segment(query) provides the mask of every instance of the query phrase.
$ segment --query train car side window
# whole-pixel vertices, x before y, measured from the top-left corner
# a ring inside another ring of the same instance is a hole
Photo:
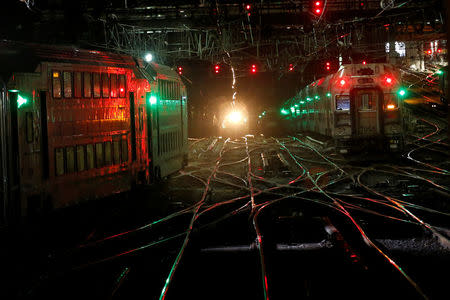
[[[105,156],[105,165],[110,165],[112,164],[111,147],[111,141],[106,141],[104,145],[105,149],[104,148]]]
[[[105,98],[109,98],[110,96],[109,76],[109,74],[107,73],[102,73],[102,97]]]
[[[126,97],[126,78],[125,74],[120,74],[118,78],[119,93],[119,97],[122,98]]]
[[[74,87],[73,85],[74,93],[74,98],[81,98],[82,92],[82,73],[80,72],[75,72],[74,75]]]
[[[87,162],[87,169],[91,169],[94,168],[94,149],[93,144],[89,144],[86,146]]]
[[[61,80],[61,75],[59,71],[53,71],[52,74],[52,92],[53,98],[61,98],[62,94],[61,91],[62,87]]]
[[[83,96],[86,98],[91,98],[92,96],[92,78],[91,73],[85,72],[83,74]]]
[[[100,76],[100,74],[98,73],[93,73],[93,94],[94,98],[99,98],[101,95]]]
[[[71,173],[75,172],[75,152],[74,147],[70,146],[71,147],[66,147],[66,163],[67,173]]]
[[[95,146],[96,165],[97,168],[103,167],[104,163],[103,148],[103,143],[96,143]]]
[[[117,98],[118,94],[118,83],[117,74],[111,74],[110,76],[111,92],[110,94],[112,98]]]
[[[120,140],[118,139],[113,139],[113,156],[114,164],[116,165],[120,164]]]
[[[25,119],[26,117],[26,139],[27,143],[29,143],[33,142],[34,133],[33,130],[33,113],[31,112],[26,112]]]
[[[121,156],[122,160],[121,161],[122,163],[127,162],[128,162],[128,145],[126,136],[122,138],[121,143]]]
[[[63,71],[63,78],[64,94],[64,98],[72,98],[72,85],[73,87],[72,80],[72,72]]]
[[[64,173],[64,148],[55,148],[55,175],[58,176],[63,175]]]
[[[85,169],[85,146],[81,145],[77,145],[79,146],[76,146],[77,157],[76,162],[77,160],[77,171],[84,171]]]

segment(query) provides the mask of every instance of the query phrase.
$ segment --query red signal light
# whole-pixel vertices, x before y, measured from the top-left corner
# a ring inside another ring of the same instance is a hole
[[[330,69],[330,62],[326,62],[326,70],[329,71]]]
[[[289,71],[293,71],[294,69],[293,64],[289,64],[289,68],[288,69]]]
[[[315,0],[316,1],[313,1],[312,7],[312,11],[315,15],[319,15],[322,14],[324,7],[323,1],[319,1]]]
[[[365,65],[366,65],[366,61],[363,61],[362,64]]]
[[[254,63],[251,67],[251,71],[252,73],[256,73],[257,71],[256,65]]]
[[[251,9],[251,5],[249,4],[248,3],[245,7],[246,10],[250,10]]]
[[[339,82],[342,88],[346,83],[347,82],[343,79],[342,78]]]
[[[441,49],[437,49],[437,52],[440,53],[443,51]]]
[[[431,55],[432,54],[432,50],[430,48],[428,51],[427,49],[427,54]]]

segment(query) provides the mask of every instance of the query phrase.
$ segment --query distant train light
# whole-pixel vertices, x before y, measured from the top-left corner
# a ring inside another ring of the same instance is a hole
[[[238,123],[242,120],[242,116],[241,112],[237,111],[235,111],[231,112],[228,116],[229,121],[231,121],[233,123]]]
[[[283,109],[280,110],[280,112],[282,115],[286,115],[290,113],[289,112],[283,108]]]
[[[17,107],[19,108],[28,102],[28,99],[25,98],[20,95],[18,95],[17,102]]]
[[[289,64],[288,72],[289,70],[290,72],[294,70],[293,64]]]
[[[330,62],[326,62],[326,70],[329,71],[330,69]]]
[[[255,64],[254,63],[251,67],[251,73],[256,73],[257,72],[257,68]]]
[[[178,68],[177,66],[177,70],[179,75],[182,75],[183,71],[183,67],[179,66]]]
[[[388,104],[387,107],[388,110],[392,110],[396,108],[394,104]]]
[[[217,75],[220,71],[220,65],[215,65],[214,67],[214,71]]]
[[[146,62],[151,62],[153,59],[153,55],[151,53],[147,53],[144,58]]]

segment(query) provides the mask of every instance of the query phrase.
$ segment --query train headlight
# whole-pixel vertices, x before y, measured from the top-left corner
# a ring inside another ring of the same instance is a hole
[[[241,122],[242,118],[242,116],[241,112],[237,111],[235,111],[231,112],[228,116],[228,120],[232,123],[237,123]]]
[[[388,110],[393,110],[397,107],[393,104],[388,104],[387,107]]]

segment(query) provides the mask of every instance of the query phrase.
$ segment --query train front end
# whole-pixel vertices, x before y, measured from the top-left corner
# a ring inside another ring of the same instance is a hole
[[[225,136],[236,137],[244,135],[248,133],[249,126],[248,125],[249,122],[247,109],[244,104],[237,102],[230,102],[222,105],[220,109],[219,132],[220,135]]]
[[[349,149],[376,147],[382,150],[396,151],[401,149],[403,144],[403,130],[401,114],[404,91],[401,87],[400,75],[393,66],[386,64],[353,64],[344,66],[336,73],[330,83],[330,95],[334,101],[333,109],[334,118],[333,135],[339,152],[347,153]]]

